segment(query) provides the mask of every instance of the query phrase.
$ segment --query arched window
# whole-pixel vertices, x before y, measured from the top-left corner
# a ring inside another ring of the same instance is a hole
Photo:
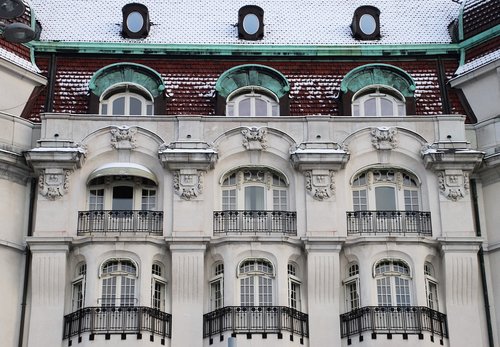
[[[289,307],[301,311],[301,282],[298,271],[298,266],[294,263],[288,263],[288,295]]]
[[[222,210],[265,210],[286,211],[288,208],[288,183],[286,177],[281,174],[270,169],[262,168],[244,168],[230,173],[225,176],[222,182]]]
[[[410,306],[411,304],[410,286],[411,280],[411,276],[409,266],[401,260],[395,259],[384,259],[377,263],[374,268],[374,276],[376,281],[377,295],[377,301],[379,306]]]
[[[263,88],[252,86],[237,90],[227,97],[226,112],[226,116],[253,117],[262,117],[279,116],[279,101],[276,96]]]
[[[375,85],[361,89],[353,96],[352,103],[352,116],[371,117],[403,116],[406,114],[405,101],[404,96],[396,90],[387,86]]]
[[[224,279],[224,264],[221,262],[217,262],[212,269],[212,276],[210,280],[210,302],[211,310],[216,310],[222,308],[224,305],[223,281]]]
[[[415,176],[403,170],[393,169],[376,169],[363,172],[355,177],[352,183],[353,205],[354,211],[366,211],[370,210],[385,211],[394,211],[399,210],[412,211],[416,211],[420,210],[419,197],[419,182]]]
[[[100,109],[99,113],[103,115],[153,115],[153,108],[154,104],[152,95],[144,88],[138,85],[132,84],[118,84],[110,87],[101,95],[100,104]]]
[[[344,281],[344,285],[346,306],[346,312],[347,312],[360,308],[360,295],[359,290],[360,292],[359,269],[359,265],[356,263],[350,263],[347,268],[347,272],[346,277]]]
[[[137,304],[136,282],[138,275],[137,267],[134,262],[128,259],[110,259],[103,263],[100,274],[102,285],[101,299],[100,300],[102,306],[133,306]]]
[[[165,272],[163,264],[155,261],[152,265],[152,269],[151,273],[152,279],[152,289],[151,287],[152,295],[152,308],[163,311],[165,311],[166,290],[166,286],[167,282],[165,278]]]
[[[437,311],[439,310],[438,295],[438,282],[436,278],[433,265],[429,262],[425,262],[424,267],[424,272],[426,283],[426,288],[427,306],[432,309]]]
[[[72,282],[72,310],[75,311],[80,309],[85,306],[85,287],[87,267],[85,262],[82,262],[77,265],[76,270],[76,275]]]
[[[273,284],[275,275],[273,265],[267,259],[247,259],[240,264],[238,270],[238,276],[240,280],[240,304],[243,306],[273,306]]]

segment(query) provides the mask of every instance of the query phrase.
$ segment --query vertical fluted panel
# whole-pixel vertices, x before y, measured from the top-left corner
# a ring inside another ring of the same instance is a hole
[[[462,257],[454,256],[452,260],[452,303],[459,305],[470,305],[473,300],[473,285],[477,285],[477,276],[474,276],[473,263],[473,259],[470,257]]]
[[[333,255],[323,254],[316,254],[310,256],[309,260],[310,264],[310,271],[309,275],[311,278],[313,284],[312,288],[314,301],[321,302],[327,304],[333,303],[334,294],[334,271],[335,259]]]
[[[175,297],[181,301],[196,301],[201,297],[200,290],[202,286],[201,279],[202,281],[203,261],[201,256],[197,254],[181,253],[173,255],[173,288]]]
[[[44,306],[58,306],[63,304],[64,297],[65,277],[65,254],[49,254],[42,253],[33,255],[33,299],[36,304]]]

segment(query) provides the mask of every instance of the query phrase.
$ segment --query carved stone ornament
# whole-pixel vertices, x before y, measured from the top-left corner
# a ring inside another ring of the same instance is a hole
[[[242,145],[248,150],[266,150],[268,146],[266,136],[267,138],[267,130],[263,127],[260,128],[254,127],[248,128],[242,130],[241,132],[243,136],[243,141]]]
[[[312,195],[314,199],[321,201],[325,200],[335,195],[335,189],[334,170],[312,170],[310,171],[305,171],[304,174],[306,178],[305,189]]]
[[[446,170],[438,173],[438,183],[439,189],[442,195],[448,199],[452,201],[457,201],[463,198],[469,191],[469,174],[465,173],[461,170]]]
[[[372,128],[371,132],[372,138],[372,144],[376,149],[381,150],[388,150],[396,148],[398,144],[397,135],[397,129],[394,127],[378,127],[376,128]]]
[[[72,171],[65,169],[44,169],[40,174],[38,183],[39,187],[39,193],[43,196],[50,200],[54,200],[61,197],[68,191],[69,187],[69,177]]]
[[[111,126],[110,132],[111,134],[111,146],[115,149],[136,149],[136,141],[135,136],[137,132],[137,127],[131,127],[127,126]]]
[[[173,186],[175,191],[181,198],[186,200],[190,200],[197,197],[202,194],[203,188],[203,179],[204,173],[203,171],[193,170],[188,169],[186,170],[180,170],[174,172]]]

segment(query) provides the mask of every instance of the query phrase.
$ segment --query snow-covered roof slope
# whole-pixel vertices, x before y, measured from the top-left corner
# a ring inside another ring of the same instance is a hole
[[[481,67],[491,63],[495,61],[499,61],[500,59],[500,49],[497,49],[497,50],[485,55],[471,61],[459,67],[455,73],[455,75],[460,76],[477,69]]]
[[[40,70],[29,61],[24,59],[21,57],[1,47],[0,48],[0,58],[18,66],[28,71],[35,73],[40,73]]]
[[[42,25],[41,41],[85,42],[167,44],[235,44],[258,45],[341,45],[376,44],[410,44],[447,43],[451,42],[448,27],[449,23],[458,16],[460,5],[452,0],[279,0],[144,0],[140,1],[124,0],[68,0],[64,6],[62,0],[31,0],[37,19]],[[139,2],[147,6],[152,24],[149,36],[140,40],[125,39],[121,36],[122,6],[132,2]],[[363,5],[373,5],[381,11],[380,18],[382,39],[375,41],[357,41],[351,35],[350,26],[355,9]],[[264,39],[256,41],[245,41],[237,38],[238,10],[245,5],[258,5],[264,10]]]

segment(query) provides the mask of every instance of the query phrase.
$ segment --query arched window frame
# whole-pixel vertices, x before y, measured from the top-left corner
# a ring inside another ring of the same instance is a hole
[[[439,308],[439,300],[438,281],[435,275],[434,266],[429,262],[425,262],[424,267],[425,284],[426,294],[426,302],[428,307],[438,312]]]
[[[239,280],[240,300],[241,306],[272,306],[274,302],[274,295],[275,267],[270,260],[263,258],[246,258],[238,264],[237,276]]]
[[[361,211],[378,210],[376,211],[391,210],[379,206],[383,201],[384,196],[392,189],[394,193],[394,201],[390,201],[390,205],[395,205],[395,210],[416,211],[421,210],[420,187],[420,183],[417,177],[413,174],[405,170],[396,168],[389,169],[381,168],[373,168],[362,172],[354,176],[351,184],[353,201],[353,211]]]
[[[396,258],[385,258],[376,262],[373,267],[373,276],[375,280],[376,288],[377,302],[378,306],[411,306],[412,300],[412,277],[410,267],[406,261]]]
[[[231,117],[275,117],[279,116],[279,100],[275,94],[264,88],[256,86],[249,86],[247,87],[241,88],[235,91],[228,96],[226,106],[226,116]],[[242,104],[248,100],[248,112],[242,113]],[[261,106],[265,106],[265,113],[258,112],[258,103],[261,102]]]
[[[288,282],[288,303],[290,307],[299,311],[301,310],[302,297],[302,282],[300,278],[300,270],[298,266],[295,262],[289,262],[287,266]]]
[[[347,312],[357,309],[361,307],[360,291],[360,287],[359,264],[356,262],[352,262],[347,265],[346,270],[346,277],[343,282],[344,286],[345,298],[345,307]]]
[[[404,116],[406,115],[405,98],[400,92],[395,89],[388,86],[380,85],[370,85],[360,90],[353,95],[352,102],[352,116],[359,117],[387,117]],[[384,110],[384,104],[388,107],[390,102],[391,111]],[[371,102],[373,104],[371,109],[367,109],[367,105]]]
[[[263,210],[286,211],[289,207],[288,180],[285,175],[275,170],[264,167],[244,167],[232,171],[224,175],[221,181],[222,197],[222,210]],[[252,194],[253,188],[257,191],[261,191],[263,196],[263,208],[249,208],[248,204],[252,205],[255,202],[246,202],[254,199],[247,197],[247,194]]]
[[[163,264],[159,261],[155,261],[152,265],[151,272],[151,307],[161,311],[165,311],[166,299],[166,294],[167,280],[165,276],[165,268]]]
[[[99,277],[101,281],[101,298],[98,300],[102,306],[135,306],[137,303],[138,294],[137,289],[140,287],[136,285],[139,277],[139,268],[136,262],[129,258],[109,258],[102,263],[99,269]],[[108,272],[105,267],[109,264],[114,267],[113,263],[116,263],[116,268],[111,268]]]
[[[210,289],[210,309],[213,311],[224,307],[224,263],[220,261],[215,263],[212,267],[212,276],[209,281]]]
[[[154,105],[153,97],[148,90],[137,84],[131,83],[120,83],[111,86],[102,93],[100,100],[99,114],[104,115],[127,115],[125,116],[132,115],[139,116],[146,115],[151,116],[153,115]],[[115,102],[122,99],[123,99],[123,112],[116,112],[115,108]],[[133,99],[140,103],[140,111],[138,112],[131,113]]]
[[[87,265],[84,261],[77,264],[74,278],[72,281],[72,312],[76,311],[85,307],[86,289],[86,283]]]

